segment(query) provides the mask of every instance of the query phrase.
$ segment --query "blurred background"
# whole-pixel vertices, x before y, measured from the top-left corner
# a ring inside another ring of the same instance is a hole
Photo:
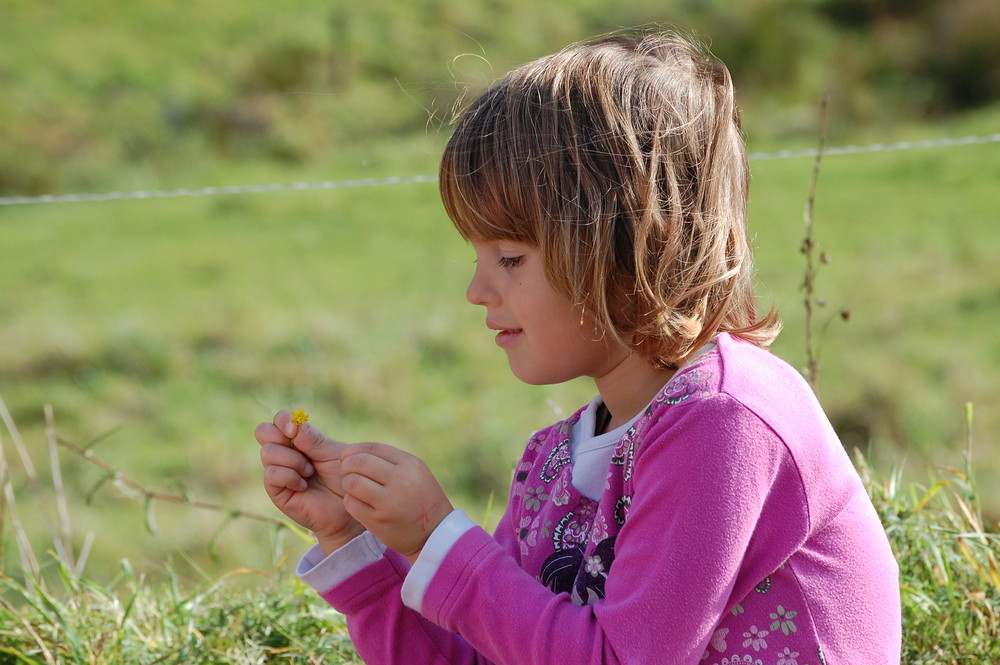
[[[776,304],[787,325],[774,351],[798,367],[806,367],[804,218],[814,159],[780,153],[815,148],[820,140],[820,99],[829,94],[827,145],[839,147],[943,140],[941,146],[828,154],[822,162],[814,210],[814,238],[826,258],[815,277],[818,392],[848,450],[867,454],[881,474],[926,481],[930,464],[963,467],[970,446],[991,525],[1000,519],[998,428],[1000,349],[1000,236],[995,225],[1000,194],[1000,4],[992,0],[657,0],[537,2],[526,0],[387,0],[369,3],[154,0],[5,0],[0,8],[0,352],[3,572],[14,575],[20,565],[11,524],[15,516],[41,553],[57,542],[91,575],[111,576],[122,558],[151,573],[171,565],[198,576],[245,567],[287,569],[307,544],[286,530],[231,514],[235,509],[280,518],[262,491],[254,426],[280,408],[306,408],[317,426],[342,440],[383,440],[422,455],[473,518],[491,526],[502,511],[514,462],[529,434],[592,398],[587,381],[540,388],[518,385],[464,292],[474,258],[443,214],[433,182],[85,202],[25,202],[18,197],[434,176],[456,100],[474,94],[512,67],[576,41],[613,30],[656,23],[699,35],[733,71],[752,161],[750,225],[758,250],[761,308]],[[171,495],[183,503],[144,498],[143,489]],[[218,503],[223,510],[194,508],[182,501]],[[59,443],[86,448],[103,466]]]

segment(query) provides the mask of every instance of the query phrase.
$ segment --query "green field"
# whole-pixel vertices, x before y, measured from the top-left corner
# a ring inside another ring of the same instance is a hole
[[[464,292],[474,258],[447,221],[432,183],[347,189],[91,203],[0,206],[0,392],[39,476],[31,480],[10,427],[0,427],[14,507],[41,553],[60,529],[58,498],[69,504],[74,549],[93,541],[85,570],[100,580],[114,576],[123,557],[141,571],[173,570],[197,578],[246,566],[269,571],[304,548],[294,535],[221,512],[154,502],[148,508],[96,465],[60,447],[63,488],[53,486],[44,412],[51,404],[57,436],[89,450],[148,489],[277,517],[263,493],[253,427],[281,407],[304,407],[329,434],[348,440],[383,440],[423,455],[461,505],[486,524],[498,518],[512,465],[529,434],[592,397],[587,382],[540,388],[518,385]],[[938,94],[932,82],[906,87],[909,75],[862,68],[886,54],[851,31],[841,33],[801,3],[705,3],[701,14],[684,3],[620,2],[529,3],[390,2],[344,10],[313,1],[281,13],[268,3],[66,2],[61,6],[14,0],[0,18],[0,196],[319,181],[434,174],[447,133],[446,117],[457,91],[567,42],[624,25],[688,18],[732,64],[744,105],[750,151],[809,148],[817,144],[817,98],[833,86],[830,144],[844,145],[994,134],[1000,124],[996,103],[956,115],[903,114],[920,96]],[[847,446],[865,451],[882,474],[904,466],[909,478],[925,480],[929,463],[960,466],[967,442],[966,403],[975,408],[974,455],[990,523],[1000,520],[1000,413],[1000,275],[995,266],[1000,143],[826,157],[819,180],[815,235],[832,260],[820,270],[817,295],[823,298],[820,395]],[[758,250],[761,308],[775,302],[787,325],[774,351],[804,367],[803,218],[813,160],[795,158],[754,161],[750,219]],[[4,572],[19,569],[11,529],[3,528]],[[907,26],[896,17],[882,24],[882,38]]]
[[[590,398],[588,383],[532,388],[513,380],[483,324],[483,313],[463,301],[473,257],[443,215],[433,183],[338,190],[0,208],[3,257],[0,267],[0,391],[44,480],[29,483],[9,442],[5,449],[22,515],[30,513],[32,531],[43,544],[57,524],[48,470],[43,405],[52,404],[59,436],[81,445],[100,439],[91,450],[145,486],[275,516],[261,489],[253,426],[280,407],[305,407],[319,426],[344,440],[384,440],[423,454],[462,503],[485,521],[488,498],[503,502],[511,466],[529,433]],[[884,471],[905,463],[922,480],[926,462],[959,465],[965,444],[965,402],[975,404],[975,454],[989,514],[998,515],[996,433],[999,280],[993,262],[1000,240],[993,227],[1000,148],[986,145],[826,157],[823,163],[816,209],[816,237],[832,259],[819,274],[818,291],[833,318],[821,343],[821,397],[849,447],[862,447]],[[205,567],[268,566],[273,555],[270,528],[244,519],[228,525],[215,543],[221,561],[209,561],[207,547],[226,515],[161,504],[153,508],[159,532],[147,534],[143,504],[105,484],[82,506],[104,472],[63,449],[62,465],[78,543],[93,530],[92,567],[110,570],[122,556],[155,567],[179,549]],[[804,366],[802,220],[812,162],[811,158],[755,161],[750,218],[758,249],[762,305],[773,299],[787,323],[775,352]],[[330,167],[335,177],[433,174],[442,139],[431,135],[368,153],[366,168]],[[979,132],[997,117],[985,116],[953,127],[914,129],[918,137]],[[853,313],[846,324],[836,314],[846,307]]]

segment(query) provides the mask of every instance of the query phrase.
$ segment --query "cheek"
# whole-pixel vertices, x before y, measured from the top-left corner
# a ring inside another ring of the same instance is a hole
[[[606,348],[595,333],[592,326],[581,325],[579,319],[568,316],[552,322],[544,331],[545,344],[553,362],[572,362],[581,358],[595,358],[606,353]]]

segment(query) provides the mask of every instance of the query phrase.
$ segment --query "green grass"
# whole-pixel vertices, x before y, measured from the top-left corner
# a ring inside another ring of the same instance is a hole
[[[302,585],[262,578],[251,571],[239,571],[233,575],[257,576],[253,590],[240,589],[224,577],[195,587],[179,584],[175,578],[154,584],[136,575],[124,561],[121,574],[113,585],[102,586],[60,569],[59,587],[50,589],[33,578],[24,585],[8,578],[0,579],[4,600],[0,600],[0,663],[22,663],[26,665],[152,663],[205,665],[276,661],[305,665],[320,663],[351,664],[361,663],[350,642],[342,617]]]
[[[537,424],[552,419],[551,409],[528,392],[495,410],[513,385],[482,327],[482,318],[462,297],[473,258],[442,215],[433,184],[390,188],[111,204],[4,209],[0,214],[7,254],[0,269],[5,326],[0,333],[1,391],[30,446],[42,441],[42,404],[53,404],[59,430],[80,444],[105,435],[96,451],[147,484],[182,484],[192,493],[266,511],[252,428],[282,406],[303,405],[327,431],[346,440],[385,439],[425,452],[459,494],[505,492],[510,454]],[[109,488],[94,495],[96,513],[109,509],[116,529],[141,532],[142,519]],[[120,555],[154,556],[162,548],[140,535],[121,551],[96,549],[93,561],[113,561]],[[171,547],[199,549],[216,524],[183,525]],[[85,463],[68,459],[67,482],[81,496],[99,479]],[[414,164],[405,172],[433,172],[440,146],[409,145]],[[226,559],[259,561],[253,550],[231,537]],[[166,512],[158,522],[167,534],[174,517]],[[403,168],[391,163],[378,169],[385,175]],[[443,464],[457,457],[469,464]]]
[[[103,648],[104,662],[249,662],[270,656],[317,663],[326,649],[351,662],[338,618],[329,630],[300,618],[323,609],[286,578],[305,543],[289,530],[227,515],[233,509],[279,518],[262,491],[253,427],[280,407],[305,407],[319,426],[345,440],[385,440],[424,456],[457,502],[488,525],[498,516],[513,463],[530,433],[592,397],[587,382],[534,388],[517,384],[464,293],[473,258],[443,215],[434,184],[143,201],[0,207],[0,392],[38,476],[29,478],[11,430],[0,428],[12,504],[0,499],[2,592],[0,662],[49,662]],[[0,22],[0,195],[193,187],[434,174],[443,143],[445,118],[458,88],[491,78],[516,63],[616,26],[685,18],[679,2],[553,3],[383,2],[336,10],[312,0],[288,12],[260,2],[198,4],[11,1]],[[824,298],[820,396],[849,449],[861,448],[873,467],[869,485],[908,577],[905,599],[911,663],[996,650],[995,544],[994,534],[1000,519],[999,403],[1000,237],[994,226],[1000,149],[990,144],[825,158],[816,209],[816,238],[833,260],[820,271],[816,295]],[[920,124],[872,88],[845,78],[872,54],[859,35],[838,36],[809,9],[780,3],[711,3],[688,23],[714,37],[720,56],[730,49],[753,152],[815,146],[815,99],[833,85],[832,145],[996,133],[1000,107]],[[804,367],[802,219],[812,160],[754,161],[750,216],[757,245],[762,308],[774,300],[787,324],[775,351]],[[55,436],[89,449],[146,491],[227,506],[221,511],[152,500],[62,446],[51,462],[44,405],[53,406]],[[965,403],[976,406],[974,459],[981,487],[972,495],[965,472],[932,477],[930,500],[920,486],[929,464],[950,464],[966,447]],[[253,626],[244,645],[225,641],[223,618]],[[70,573],[48,552],[58,541],[82,574]],[[22,565],[25,548],[41,561],[37,574]],[[26,542],[19,542],[10,521],[16,509]],[[57,498],[69,504],[72,520],[62,523]]]
[[[929,485],[905,484],[895,473],[878,478],[862,458],[857,463],[887,532],[900,568],[900,582],[903,613],[903,663],[910,665],[995,662],[1000,656],[1000,577],[997,570],[1000,553],[1000,536],[984,526],[972,466],[966,463],[963,469],[945,468],[932,472]]]
[[[88,665],[127,663],[221,664],[254,662],[323,663],[361,663],[348,638],[343,617],[329,608],[315,593],[284,575],[241,569],[216,577],[205,575],[194,581],[179,577],[171,565],[156,579],[137,574],[127,560],[122,560],[118,573],[110,582],[99,584],[75,572],[54,555],[43,560],[43,573],[25,573],[20,580],[0,574],[0,663]],[[877,475],[860,455],[857,463],[900,565],[900,583],[903,612],[903,663],[907,665],[960,665],[993,662],[1000,657],[1000,588],[998,535],[984,527],[972,465],[933,472],[930,485],[904,484],[898,474]],[[21,549],[21,554],[39,558],[33,551]]]

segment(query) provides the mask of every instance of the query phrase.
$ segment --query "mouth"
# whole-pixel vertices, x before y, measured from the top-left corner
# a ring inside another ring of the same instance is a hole
[[[524,333],[522,329],[505,329],[499,331],[495,337],[495,341],[498,346],[504,348],[511,344]]]
[[[495,341],[498,346],[505,347],[514,341],[524,333],[523,329],[519,328],[507,328],[488,322],[487,323],[487,327],[493,330],[497,331]]]

